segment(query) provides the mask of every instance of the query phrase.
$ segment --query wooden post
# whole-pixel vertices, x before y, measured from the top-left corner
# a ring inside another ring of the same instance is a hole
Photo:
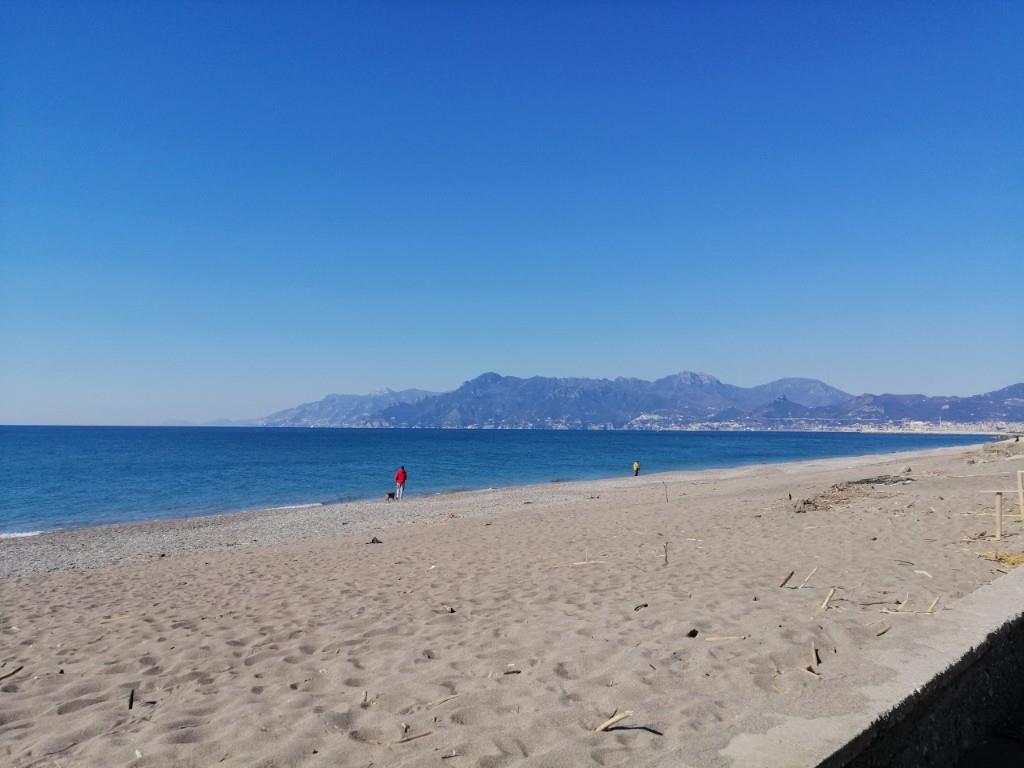
[[[1000,541],[1002,534],[1002,492],[998,491],[995,494],[995,539]]]
[[[1018,470],[1017,475],[1017,485],[1019,509],[1021,522],[1024,523],[1024,470]]]

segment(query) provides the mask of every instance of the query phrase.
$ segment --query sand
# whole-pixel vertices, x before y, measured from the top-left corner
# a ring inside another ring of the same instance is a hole
[[[560,766],[590,765],[745,766],[744,740],[798,718],[836,718],[860,707],[869,688],[887,680],[901,659],[922,651],[932,617],[970,603],[972,591],[1004,574],[1006,566],[978,556],[987,551],[1021,552],[1023,524],[1007,519],[1002,542],[993,542],[992,500],[981,489],[1014,486],[1011,473],[1024,468],[1021,445],[1005,444],[454,494],[385,505],[384,501],[82,530],[0,542],[0,764],[15,766]],[[614,713],[632,712],[604,733],[594,730]],[[884,475],[884,482],[845,484]]]

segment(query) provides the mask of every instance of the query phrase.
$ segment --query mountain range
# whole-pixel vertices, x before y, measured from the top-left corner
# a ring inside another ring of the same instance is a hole
[[[962,397],[881,394],[851,395],[816,379],[786,378],[753,387],[738,387],[703,373],[683,372],[652,381],[633,378],[600,379],[535,377],[523,378],[486,373],[449,392],[435,393],[414,389],[398,391],[387,389],[366,395],[329,395],[322,400],[297,406],[246,423],[263,426],[354,427],[617,429],[766,428],[819,428],[863,425],[884,426],[913,421],[977,424],[983,422],[1024,423],[1024,382],[981,395]]]

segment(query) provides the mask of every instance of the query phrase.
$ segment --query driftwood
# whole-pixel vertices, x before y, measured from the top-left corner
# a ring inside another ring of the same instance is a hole
[[[833,596],[835,592],[835,588],[834,587],[830,589],[828,594],[824,600],[821,605],[821,610],[828,610],[829,603]]]
[[[0,676],[0,681],[4,680],[15,675],[23,669],[25,668],[23,664],[12,671]]]
[[[439,700],[427,706],[431,708],[438,706],[462,695],[461,693],[454,693],[444,697]]]
[[[805,587],[810,579],[811,579],[818,569],[817,565],[807,576],[803,581],[796,589],[801,589]]]
[[[432,731],[426,731],[421,733],[405,737],[392,743],[396,744],[400,744],[412,741],[432,734]]]
[[[789,573],[782,581],[779,585],[779,589],[785,587],[786,585],[794,575],[796,571],[790,571]]]
[[[620,722],[632,716],[633,712],[629,710],[618,714],[615,714],[607,720],[594,729],[595,732],[602,732],[606,731],[611,727]]]

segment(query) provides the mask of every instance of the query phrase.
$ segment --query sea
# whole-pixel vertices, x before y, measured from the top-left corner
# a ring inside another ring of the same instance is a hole
[[[407,497],[492,487],[631,475],[633,461],[639,461],[642,473],[735,466],[975,444],[991,439],[984,436],[802,432],[684,432],[258,428],[0,426],[0,538],[61,529],[222,513],[239,510],[321,504],[380,497],[393,488],[393,474],[400,464],[408,469]]]

